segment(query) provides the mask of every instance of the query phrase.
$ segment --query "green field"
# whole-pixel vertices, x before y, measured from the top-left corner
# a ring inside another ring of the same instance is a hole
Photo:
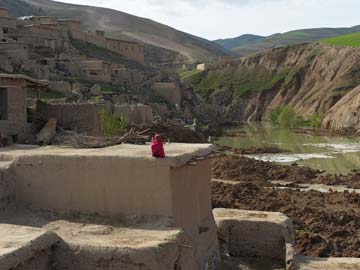
[[[356,33],[350,34],[336,37],[322,40],[323,43],[326,43],[331,45],[340,46],[347,46],[360,47],[360,32],[358,32]]]

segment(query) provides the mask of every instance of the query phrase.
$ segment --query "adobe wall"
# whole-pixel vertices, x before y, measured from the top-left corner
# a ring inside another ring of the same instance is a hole
[[[13,178],[13,174],[12,170],[11,163],[10,161],[0,161],[0,213],[6,210],[10,204],[14,203],[15,201],[15,179]]]
[[[14,18],[8,17],[4,17],[0,16],[0,28],[2,29],[7,28],[14,29],[12,30],[15,31],[17,26],[17,20]],[[1,33],[2,34],[6,34],[3,30]]]
[[[179,87],[174,83],[155,83],[152,85],[152,89],[156,95],[163,97],[165,100],[172,104],[176,104],[181,105],[181,91]]]
[[[153,112],[151,106],[145,105],[133,105],[126,104],[122,105],[114,105],[114,115],[119,116],[123,115],[128,122],[128,123],[133,124],[153,124],[154,121],[153,116]]]
[[[119,54],[143,64],[145,61],[144,50],[144,46],[139,43],[120,40],[107,38],[104,35],[88,33],[80,31],[80,29],[74,29],[70,31],[70,36],[74,39],[90,43],[95,45],[109,50]]]
[[[216,224],[211,209],[211,190],[210,186],[211,176],[211,163],[209,159],[205,160],[197,161],[192,164],[172,169],[170,174],[171,184],[171,188],[173,192],[173,211],[175,218],[176,224],[182,228],[190,235],[190,239],[195,239],[194,244],[196,245],[195,250],[195,256],[200,269],[216,269],[216,266],[220,263],[219,258],[219,254]],[[206,267],[204,263],[204,257],[207,264]]]
[[[77,211],[88,213],[97,213],[101,215],[111,215],[128,214],[140,217],[150,216],[174,217],[173,226],[183,228],[186,234],[190,239],[199,269],[205,269],[219,263],[219,256],[215,222],[211,211],[210,196],[210,186],[211,162],[207,159],[187,165],[183,157],[177,161],[180,167],[171,167],[171,158],[160,160],[151,158],[149,146],[129,146],[125,145],[101,150],[87,150],[63,149],[45,150],[40,149],[32,153],[28,152],[17,157],[15,170],[16,184],[16,197],[17,203],[41,209],[56,210],[62,212]],[[175,153],[181,153],[188,145],[179,145]],[[144,155],[136,155],[134,149],[143,149]]]
[[[84,132],[88,134],[88,135],[99,136],[101,135],[101,122],[99,114],[100,105],[92,104],[47,104],[42,101],[37,102],[36,111],[48,119],[54,117],[57,121],[58,125],[65,129],[77,130],[79,132]]]
[[[7,107],[8,105],[7,112],[7,119],[0,120],[0,130],[3,136],[8,136],[17,135],[22,132],[26,126],[27,120],[27,116],[25,100],[26,96],[25,90],[22,87],[11,86],[1,88],[0,86],[0,90],[6,91]]]
[[[9,13],[7,8],[0,7],[0,17],[9,17]]]

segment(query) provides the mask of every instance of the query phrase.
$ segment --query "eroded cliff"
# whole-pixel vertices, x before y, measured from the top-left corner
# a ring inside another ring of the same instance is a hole
[[[215,107],[222,110],[225,117],[232,121],[261,120],[266,120],[269,112],[277,106],[283,107],[289,105],[293,107],[296,113],[305,117],[309,116],[316,112],[327,113],[336,109],[335,104],[344,96],[360,85],[360,48],[338,47],[317,43],[304,44],[275,49],[241,59],[230,67],[214,68],[201,72],[194,73],[186,79],[204,99]]]

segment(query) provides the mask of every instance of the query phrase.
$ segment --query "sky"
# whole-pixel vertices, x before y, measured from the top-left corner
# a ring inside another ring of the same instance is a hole
[[[267,35],[305,28],[328,27],[347,27],[360,25],[360,0],[61,0],[61,2],[105,7],[115,9],[138,16],[152,19],[175,28],[179,30],[212,40],[222,38],[226,38],[235,37],[244,34],[250,34]]]

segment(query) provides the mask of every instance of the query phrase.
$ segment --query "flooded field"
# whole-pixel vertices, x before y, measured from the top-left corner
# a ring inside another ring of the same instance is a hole
[[[274,127],[269,124],[254,123],[250,125],[246,125],[240,128],[233,128],[228,131],[235,134],[236,136],[223,137],[219,139],[218,144],[239,148],[258,147],[276,147],[289,151],[285,153],[272,154],[249,155],[249,157],[265,161],[271,161],[284,164],[290,164],[295,163],[315,169],[324,170],[329,173],[346,174],[354,170],[360,169],[360,137],[352,136],[348,137],[336,136],[320,136],[298,133],[278,127]]]

